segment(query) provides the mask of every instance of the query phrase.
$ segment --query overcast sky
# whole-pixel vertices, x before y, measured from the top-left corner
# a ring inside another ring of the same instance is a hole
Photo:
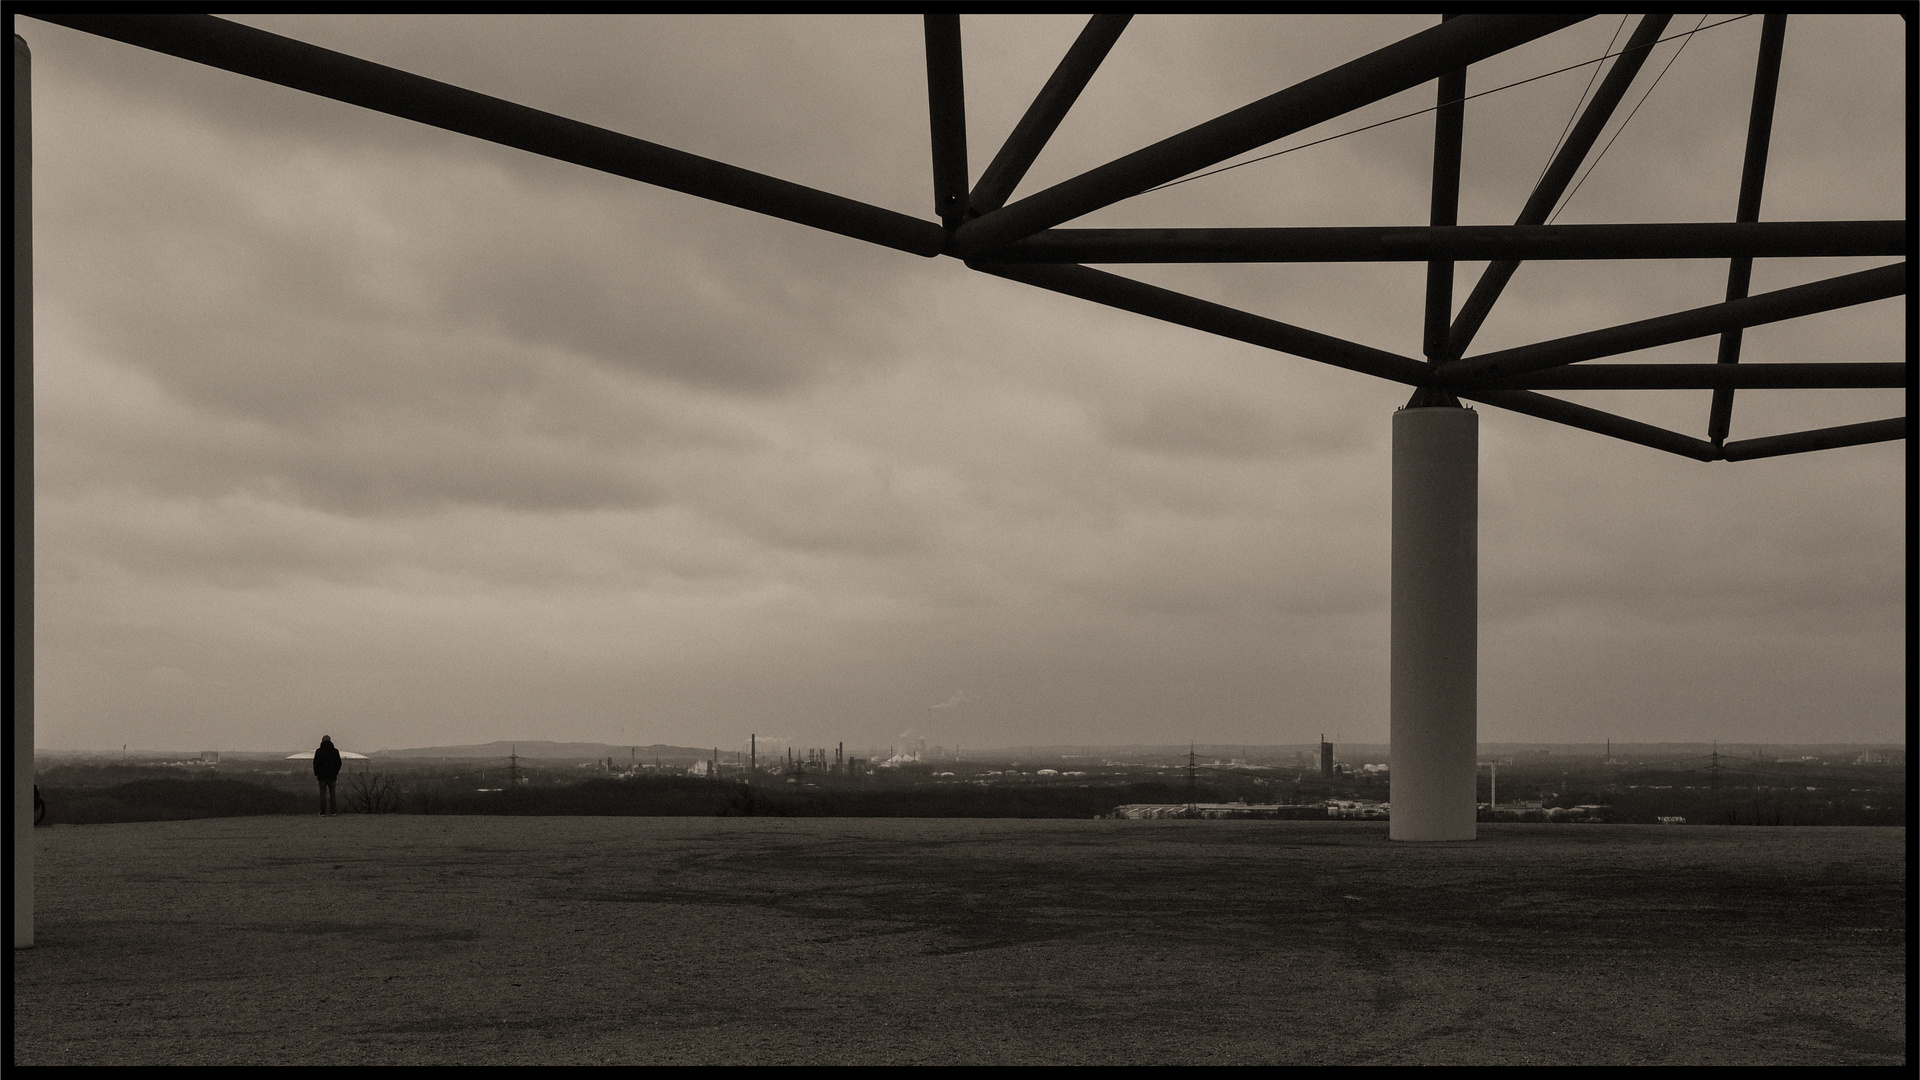
[[[1389,432],[1404,387],[489,144],[22,18],[34,58],[38,745],[44,748],[307,748],[324,732],[354,751],[517,738],[744,747],[749,737],[863,749],[913,736],[961,748],[1042,743],[1385,741],[1388,725]],[[1905,443],[1708,464],[1481,406],[1481,740],[1898,741],[1905,725]],[[920,18],[274,16],[240,22],[927,219],[934,217]],[[1434,17],[1140,17],[1128,28],[1016,198],[1433,25]],[[1898,16],[1795,16],[1789,23],[1763,220],[1904,217],[1905,30]],[[1561,223],[1732,220],[1760,25],[1756,16],[1657,47],[1612,126],[1665,74],[1561,214]],[[1426,115],[1113,206],[1080,226],[1425,224],[1433,124]],[[1424,265],[1109,268],[1404,355],[1419,356]],[[1720,301],[1725,262],[1523,266],[1475,344],[1490,350]],[[1511,224],[1594,70],[1583,67],[1467,106],[1462,224]],[[1085,21],[1079,16],[963,19],[971,175],[977,177]],[[1902,303],[1891,300],[1746,332],[1748,362],[1904,359]],[[1902,391],[1741,391],[1732,439],[1902,415]],[[1602,15],[1470,70],[1470,93],[1604,54],[1621,17]],[[1564,396],[1705,437],[1709,392],[1584,392]],[[1889,262],[1885,259],[1767,260],[1754,268],[1756,293]],[[1294,145],[1433,104],[1430,83],[1270,148]],[[1711,362],[1711,338],[1621,359]]]

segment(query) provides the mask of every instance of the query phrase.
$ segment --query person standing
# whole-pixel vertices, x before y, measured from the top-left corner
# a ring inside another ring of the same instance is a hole
[[[336,814],[335,783],[341,768],[341,755],[332,743],[330,736],[323,736],[321,744],[315,751],[313,759],[313,770],[320,787],[322,816],[332,816]]]

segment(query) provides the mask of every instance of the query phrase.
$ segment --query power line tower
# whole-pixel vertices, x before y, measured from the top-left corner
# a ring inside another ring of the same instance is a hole
[[[519,782],[519,777],[517,763],[517,745],[510,747],[510,766],[509,770],[510,778],[510,785],[517,785]]]
[[[1188,774],[1188,811],[1190,815],[1197,813],[1196,787],[1196,761],[1195,744],[1190,743],[1190,748]]]
[[[1718,763],[1717,741],[1710,756],[1710,763],[1708,767],[1710,778],[1710,789],[1717,789],[1719,785],[1719,772],[1723,767]]]

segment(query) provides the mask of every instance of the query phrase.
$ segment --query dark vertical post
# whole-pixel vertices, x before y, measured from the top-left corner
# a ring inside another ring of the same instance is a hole
[[[1430,223],[1434,226],[1457,226],[1464,119],[1464,102],[1467,72],[1464,67],[1446,73],[1439,78],[1433,166]],[[1436,259],[1429,263],[1425,310],[1424,354],[1430,363],[1445,360],[1451,320],[1455,264],[1450,260]],[[1443,22],[1455,16],[1442,15]]]
[[[12,727],[14,763],[14,901],[13,948],[26,948],[34,944],[34,848],[33,819],[34,749],[34,595],[33,402],[32,383],[33,341],[30,52],[24,38],[13,36],[13,344],[8,366],[12,408],[10,528],[14,561],[9,600],[12,630],[10,723]]]
[[[958,226],[966,210],[969,198],[960,18],[958,14],[925,14],[924,25],[928,83],[932,163],[937,213],[949,230]]]
[[[1771,13],[1764,16],[1758,57],[1745,157],[1735,221],[1757,222],[1770,143],[1770,134],[1783,47],[1786,13]],[[1714,389],[1707,437],[1715,447],[1721,446],[1729,433],[1734,390],[1730,387]],[[1744,299],[1748,294],[1753,259],[1749,257],[1737,257],[1730,261],[1726,300]],[[1743,331],[1737,327],[1722,334],[1717,361],[1726,365],[1739,362]]]

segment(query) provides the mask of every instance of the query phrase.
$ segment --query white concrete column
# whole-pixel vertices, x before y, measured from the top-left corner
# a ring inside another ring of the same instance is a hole
[[[1404,408],[1393,416],[1390,761],[1390,838],[1411,841],[1470,840],[1476,838],[1477,572],[1477,413],[1454,406]]]
[[[12,395],[13,441],[11,447],[13,578],[9,597],[13,636],[10,714],[13,753],[14,897],[13,948],[30,947],[34,941],[34,850],[37,839],[33,831],[34,734],[33,535],[32,261],[30,55],[23,38],[13,36],[14,204],[13,346],[7,367]]]

